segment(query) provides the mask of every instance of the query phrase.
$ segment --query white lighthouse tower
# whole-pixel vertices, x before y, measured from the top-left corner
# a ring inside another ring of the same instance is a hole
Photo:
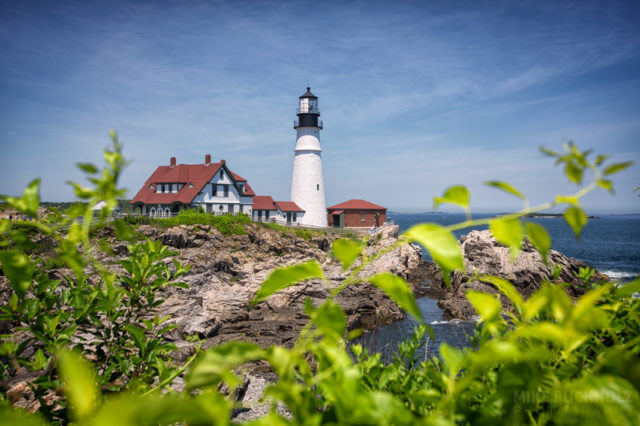
[[[320,140],[320,131],[323,127],[323,122],[319,120],[320,112],[318,108],[318,97],[312,94],[308,86],[306,93],[299,97],[299,106],[297,112],[298,117],[294,122],[294,128],[297,132],[294,166],[291,191],[291,200],[306,212],[299,224],[312,226],[327,227],[327,214],[323,179]]]

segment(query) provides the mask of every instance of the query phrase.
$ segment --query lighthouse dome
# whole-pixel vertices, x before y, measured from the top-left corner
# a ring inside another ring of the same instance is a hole
[[[301,99],[305,98],[308,99],[318,99],[318,97],[313,94],[310,90],[310,88],[311,87],[307,86],[307,90],[304,94],[299,97]]]

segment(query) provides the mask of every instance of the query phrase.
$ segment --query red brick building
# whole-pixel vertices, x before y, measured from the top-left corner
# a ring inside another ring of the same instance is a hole
[[[369,228],[373,226],[382,226],[386,220],[386,208],[369,202],[364,200],[357,199],[353,199],[327,208],[328,220],[329,226],[333,227],[360,228]]]

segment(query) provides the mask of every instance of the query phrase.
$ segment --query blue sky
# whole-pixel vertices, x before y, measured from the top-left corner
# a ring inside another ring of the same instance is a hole
[[[431,211],[432,198],[454,183],[470,186],[474,211],[506,211],[520,207],[515,200],[481,184],[484,180],[506,179],[536,203],[575,189],[537,148],[542,145],[559,150],[563,140],[573,139],[578,146],[612,154],[614,160],[639,163],[616,177],[616,196],[602,192],[588,196],[583,203],[590,212],[640,212],[640,200],[631,190],[640,185],[640,8],[637,2],[518,2],[510,1],[376,2],[297,1],[161,2],[55,2],[1,1],[0,18],[0,194],[18,194],[33,177],[42,177],[42,199],[56,201],[74,198],[66,181],[83,179],[73,164],[82,161],[100,162],[109,129],[116,129],[132,162],[121,180],[133,196],[151,172],[175,155],[180,163],[199,163],[207,152],[216,160],[225,159],[232,170],[247,178],[258,194],[288,200],[296,132],[292,127],[297,101],[308,81],[318,98],[325,126],[321,133],[327,204],[360,197],[395,210]]]

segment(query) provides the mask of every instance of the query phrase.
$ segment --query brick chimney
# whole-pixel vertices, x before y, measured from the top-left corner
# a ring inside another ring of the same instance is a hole
[[[211,156],[210,154],[206,154],[205,157],[205,165],[209,165],[211,162]]]
[[[222,159],[221,162],[222,164],[226,164],[226,160]]]
[[[172,167],[172,168],[176,166],[176,157],[171,157],[170,160],[170,167]]]

